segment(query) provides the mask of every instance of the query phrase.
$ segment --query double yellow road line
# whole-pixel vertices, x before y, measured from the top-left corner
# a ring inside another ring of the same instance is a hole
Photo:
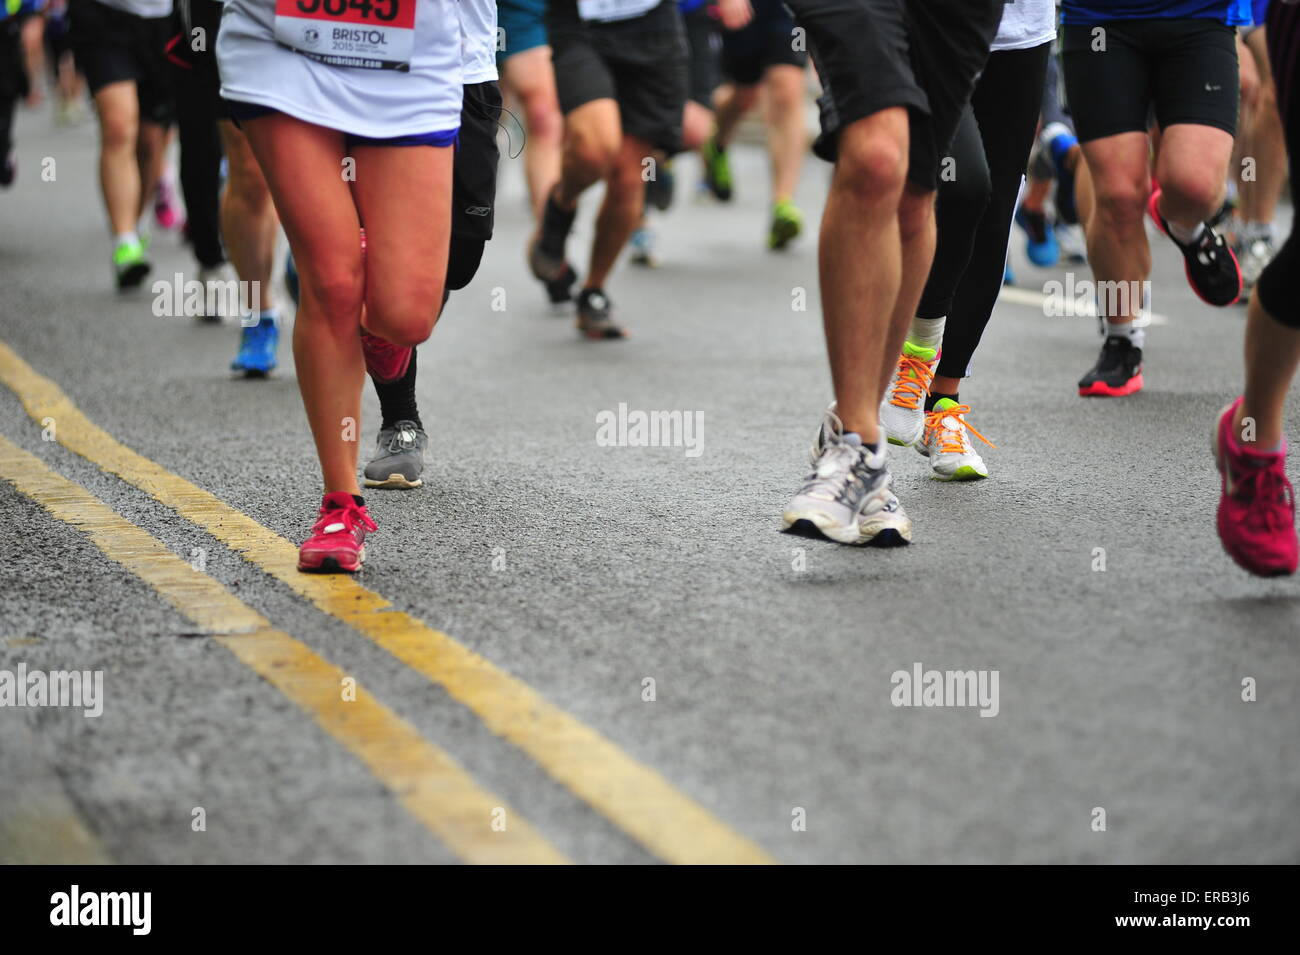
[[[339,619],[444,690],[476,714],[493,733],[520,748],[558,782],[655,856],[672,863],[771,863],[772,858],[607,739],[456,640],[401,611],[351,577],[306,575],[296,571],[297,547],[213,495],[128,448],[86,418],[54,382],[38,374],[12,350],[0,342],[0,377],[38,424],[52,418],[57,442],[144,492],[217,539],[329,615]],[[491,812],[506,805],[481,789],[446,753],[424,740],[412,727],[358,687],[356,703],[341,700],[342,672],[235,598],[215,580],[193,569],[150,535],[120,518],[83,488],[54,473],[40,461],[0,437],[0,476],[64,521],[82,529],[99,548],[149,584],[307,712],[397,794],[408,809],[466,861],[568,862],[518,815],[507,810],[505,832],[490,828]]]

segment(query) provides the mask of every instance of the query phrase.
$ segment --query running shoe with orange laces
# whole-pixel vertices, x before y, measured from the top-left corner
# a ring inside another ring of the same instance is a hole
[[[925,425],[924,403],[939,360],[939,352],[933,348],[918,346],[906,340],[880,410],[880,424],[884,429],[889,443],[904,446],[914,445],[923,438]]]
[[[313,526],[311,535],[300,547],[298,570],[323,573],[354,572],[360,570],[365,556],[365,539],[367,531],[374,531],[378,528],[359,499],[346,492],[331,492],[324,495],[317,522]]]
[[[971,411],[970,407],[942,397],[924,417],[925,427],[923,440],[917,447],[919,452],[929,458],[934,478],[943,481],[961,481],[981,479],[989,476],[987,466],[971,444],[969,435],[973,434],[992,449],[997,447],[965,421],[963,416]]]
[[[1240,396],[1219,414],[1216,425],[1212,445],[1217,467],[1222,477],[1221,494],[1216,517],[1217,530],[1224,549],[1240,567],[1258,576],[1277,576],[1295,573],[1300,562],[1300,544],[1296,538],[1294,490],[1285,473],[1285,446],[1276,453],[1258,452],[1242,446],[1233,435],[1236,412],[1242,400]]]

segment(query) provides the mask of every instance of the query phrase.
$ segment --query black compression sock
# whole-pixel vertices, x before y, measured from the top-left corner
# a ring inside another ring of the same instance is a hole
[[[381,428],[390,428],[400,421],[411,421],[422,429],[415,394],[416,370],[418,349],[413,348],[407,370],[401,379],[388,383],[380,383],[372,380],[380,404],[382,419]]]
[[[539,244],[545,253],[558,257],[563,255],[565,243],[576,216],[576,208],[566,211],[559,207],[552,192],[545,205],[540,240]]]
[[[955,403],[960,403],[957,394],[948,394],[932,392],[928,394],[924,404],[924,410],[927,412],[933,411],[934,405],[940,400],[946,398],[951,400]]]

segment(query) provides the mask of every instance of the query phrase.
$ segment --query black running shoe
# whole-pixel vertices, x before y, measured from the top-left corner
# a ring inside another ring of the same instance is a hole
[[[577,327],[581,334],[592,340],[618,339],[627,337],[627,331],[612,320],[612,305],[602,289],[582,289],[577,301]]]
[[[552,194],[546,202],[539,234],[528,247],[528,261],[534,276],[544,284],[550,301],[555,304],[571,300],[571,288],[578,276],[565,257],[565,245],[576,214],[576,209],[565,211],[557,205]]]
[[[1079,395],[1086,396],[1121,397],[1135,393],[1143,388],[1142,367],[1142,349],[1134,346],[1129,338],[1120,336],[1110,336],[1105,339],[1097,363],[1078,383]]]
[[[1185,260],[1185,271],[1189,284],[1199,297],[1209,304],[1220,307],[1234,304],[1242,294],[1242,274],[1233,250],[1209,223],[1205,224],[1202,233],[1194,243],[1186,246],[1173,237],[1165,220],[1158,210],[1159,188],[1153,191],[1149,201],[1148,212],[1157,225],[1181,251]]]
[[[645,203],[661,211],[666,211],[671,207],[674,195],[675,179],[671,163],[666,160],[656,162],[655,177],[645,181]]]

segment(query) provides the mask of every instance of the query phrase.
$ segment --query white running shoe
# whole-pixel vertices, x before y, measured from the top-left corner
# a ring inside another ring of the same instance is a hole
[[[922,440],[925,426],[924,404],[940,356],[936,349],[917,346],[906,340],[880,409],[880,422],[889,443],[902,446],[911,446]]]
[[[801,534],[822,536],[833,541],[854,545],[899,546],[912,540],[912,524],[890,487],[891,477],[886,467],[886,454],[883,449],[874,453],[864,446],[857,434],[844,434],[841,422],[829,409],[820,436],[823,447],[812,471],[783,513],[784,529]]]
[[[1271,238],[1262,236],[1246,243],[1243,252],[1239,257],[1244,289],[1242,299],[1246,299],[1246,291],[1253,289],[1263,270],[1271,262],[1277,251]]]
[[[996,447],[963,420],[963,416],[971,410],[969,406],[956,403],[953,399],[943,398],[935,403],[933,410],[925,415],[925,431],[923,440],[917,450],[929,458],[934,478],[943,481],[960,481],[981,479],[988,476],[988,469],[981,457],[973,448],[969,438],[971,432],[990,447]]]

